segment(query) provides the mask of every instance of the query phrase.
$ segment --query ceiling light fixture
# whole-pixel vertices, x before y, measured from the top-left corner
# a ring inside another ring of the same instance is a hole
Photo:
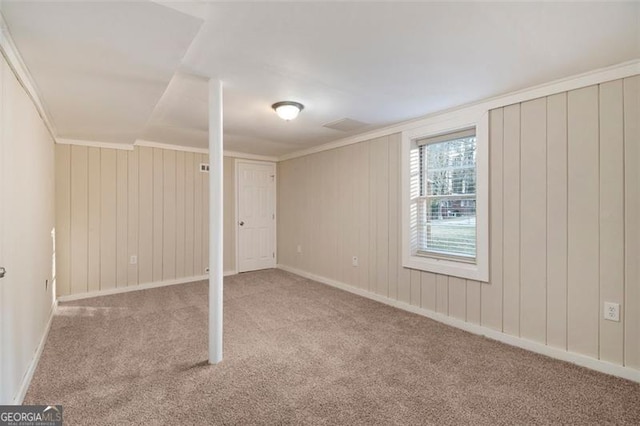
[[[300,111],[304,109],[304,107],[301,103],[290,101],[281,101],[283,102],[278,102],[272,105],[272,107],[279,117],[284,120],[289,121],[295,119],[298,115]]]

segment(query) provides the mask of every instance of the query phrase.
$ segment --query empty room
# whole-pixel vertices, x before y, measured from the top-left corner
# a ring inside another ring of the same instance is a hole
[[[0,425],[250,424],[415,425],[640,424],[640,2],[408,2],[154,1],[0,1]]]

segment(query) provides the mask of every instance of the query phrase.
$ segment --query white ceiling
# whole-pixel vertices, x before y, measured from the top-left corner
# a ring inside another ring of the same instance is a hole
[[[220,78],[224,83],[225,149],[264,155],[280,155],[354,134],[325,128],[321,125],[347,117],[371,124],[360,132],[597,68],[640,58],[640,3],[410,3],[262,2],[170,3],[158,1],[167,7],[144,2],[84,4],[35,4],[27,2],[5,6],[3,12],[16,43],[36,83],[60,136],[127,143],[133,138],[204,148],[207,144],[207,77]],[[305,109],[296,121],[284,122],[274,114],[269,105],[282,99],[303,102]],[[199,19],[205,20],[196,36]],[[176,70],[169,85],[167,77]]]

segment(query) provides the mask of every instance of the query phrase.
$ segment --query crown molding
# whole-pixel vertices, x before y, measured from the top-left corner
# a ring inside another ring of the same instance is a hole
[[[310,148],[278,156],[278,161],[283,161],[342,147],[361,142],[409,130],[439,122],[448,120],[460,114],[466,114],[482,110],[486,111],[534,99],[623,78],[640,74],[640,59],[634,60],[572,76],[502,95],[437,112],[350,137],[340,139]]]
[[[230,157],[249,160],[263,161],[272,162],[277,162],[279,159],[275,156],[270,156],[254,154],[245,153],[233,151],[229,151],[225,150],[223,155],[226,157]]]
[[[133,145],[128,144],[105,142],[74,139],[62,138],[56,138],[56,144],[67,145],[85,146],[87,147],[102,148],[124,150],[130,151],[134,149]]]
[[[171,150],[204,154],[209,155],[209,150],[205,148],[199,148],[163,143],[140,139],[138,139],[133,145],[138,146]],[[277,162],[279,157],[254,154],[225,150],[223,153],[224,157],[229,157],[253,160]]]
[[[199,153],[204,154],[208,154],[208,149],[184,146],[172,144],[163,143],[141,139],[137,139],[134,144],[136,146],[154,148],[186,152]]]
[[[57,131],[50,118],[51,116],[41,99],[42,98],[38,89],[12,38],[7,24],[0,9],[0,51],[15,76],[30,98],[43,121],[51,137],[55,142]]]
[[[157,142],[139,139],[133,144],[129,144],[105,142],[66,138],[57,138],[55,143],[63,145],[72,145],[99,148],[114,149],[131,151],[138,147],[143,147],[154,148],[184,152],[198,153],[208,155],[209,151],[205,149]],[[234,151],[224,151],[224,157],[228,157],[251,160],[274,162],[278,162],[278,157],[253,154]]]

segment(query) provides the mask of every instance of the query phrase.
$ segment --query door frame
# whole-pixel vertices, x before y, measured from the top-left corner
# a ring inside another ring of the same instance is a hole
[[[239,176],[239,165],[243,163],[247,164],[268,165],[272,167],[274,176],[273,205],[274,207],[273,235],[274,251],[275,255],[274,260],[274,267],[276,267],[278,263],[277,238],[277,220],[278,216],[277,211],[277,163],[272,161],[247,160],[249,159],[236,158],[234,161],[234,227],[235,251],[235,266],[234,270],[235,274],[240,273],[240,256],[239,233],[239,209],[240,199]]]

